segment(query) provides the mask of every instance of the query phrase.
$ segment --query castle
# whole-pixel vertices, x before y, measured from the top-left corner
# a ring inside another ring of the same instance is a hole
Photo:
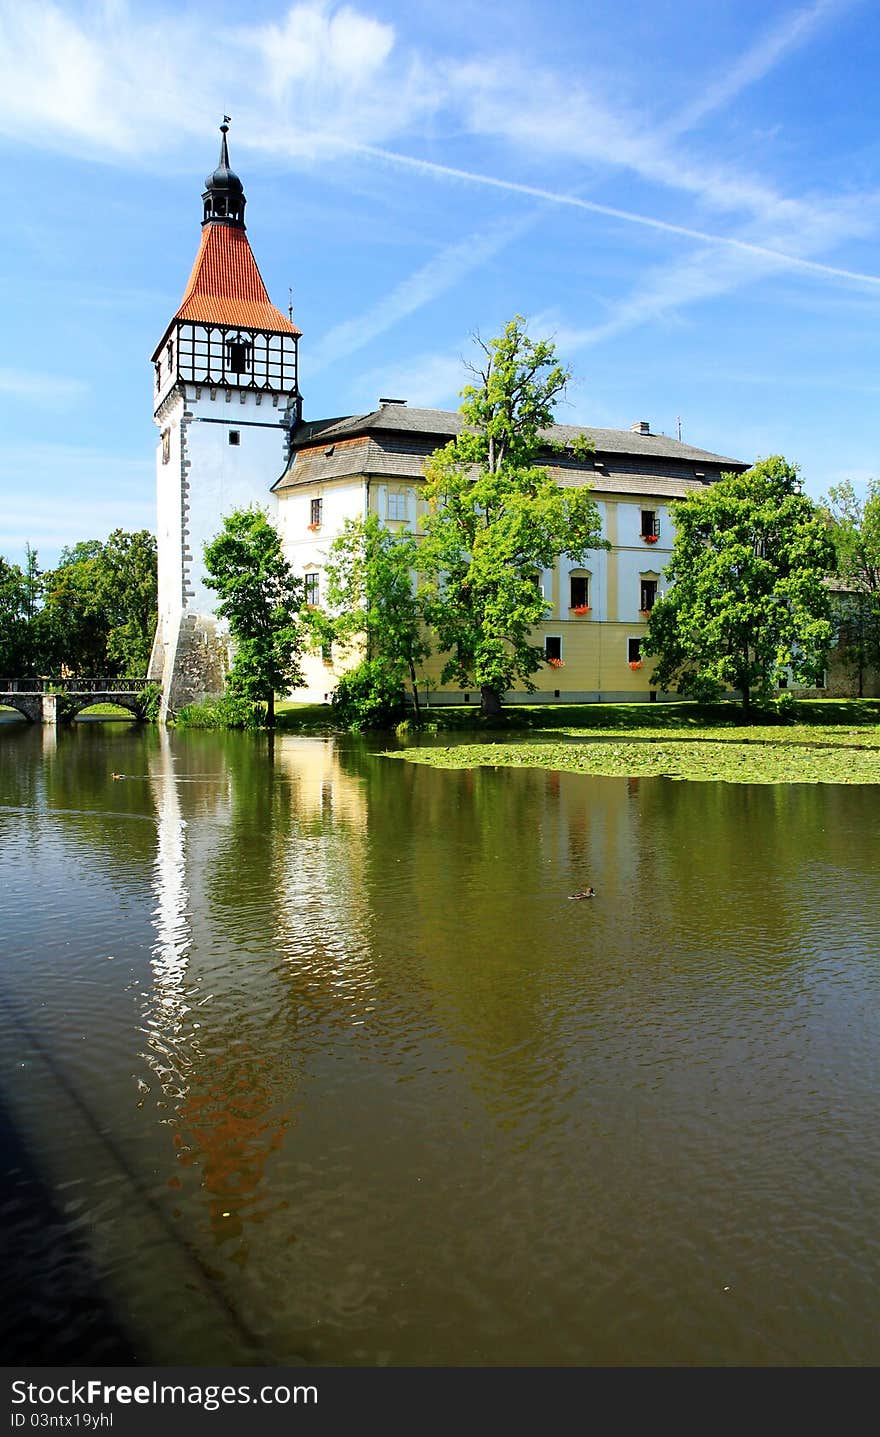
[[[404,399],[381,398],[369,414],[305,422],[299,385],[299,329],[270,300],[246,236],[244,185],[230,167],[225,120],[218,166],[205,182],[201,242],[183,298],[153,354],[157,448],[158,625],[148,676],[161,685],[167,712],[221,691],[229,660],[228,637],[214,615],[215,598],[204,584],[203,550],[233,508],[264,507],[279,530],[287,558],[304,580],[307,603],[321,603],[323,566],[329,544],[347,519],[375,512],[390,529],[418,528],[424,460],[460,430],[457,412],[410,408]],[[626,431],[556,426],[551,439],[564,442],[586,434],[594,451],[582,460],[547,449],[547,466],[561,485],[588,485],[601,514],[603,535],[611,547],[591,553],[587,566],[574,566],[565,555],[539,578],[549,612],[536,634],[549,662],[536,676],[535,702],[629,701],[656,698],[640,660],[640,646],[649,612],[660,593],[673,535],[668,504],[746,464],[652,432],[641,420]],[[341,673],[330,654],[305,659],[306,686],[294,696],[308,702],[328,699]],[[431,704],[479,702],[479,694],[439,687],[440,660],[427,660],[424,675]]]

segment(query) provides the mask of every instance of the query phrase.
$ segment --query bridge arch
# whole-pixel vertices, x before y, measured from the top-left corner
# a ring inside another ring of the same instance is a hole
[[[82,696],[69,696],[67,702],[64,716],[66,721],[71,721],[90,708],[111,704],[115,707],[126,710],[133,720],[142,720],[144,716],[143,711],[143,706],[135,696],[128,696],[96,697],[92,694]],[[99,715],[95,717],[116,718],[121,718],[121,715]]]
[[[40,722],[42,718],[42,699],[40,695],[11,693],[3,693],[1,701],[4,708],[14,709],[30,722]]]

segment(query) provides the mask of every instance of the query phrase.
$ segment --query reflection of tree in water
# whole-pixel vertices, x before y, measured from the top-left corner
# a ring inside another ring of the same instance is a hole
[[[339,761],[362,774],[368,795],[369,845],[364,877],[375,937],[375,962],[385,985],[418,1000],[444,1036],[467,1054],[462,1069],[468,1085],[500,1125],[515,1123],[533,1107],[536,1088],[543,1083],[547,1105],[565,1080],[568,1019],[555,984],[560,970],[578,970],[591,935],[574,913],[566,895],[592,878],[593,862],[604,864],[604,847],[610,830],[626,838],[625,790],[618,780],[602,790],[601,804],[583,779],[570,786],[564,776],[532,770],[436,770],[342,750]],[[572,854],[571,834],[579,827],[582,838]]]
[[[638,791],[643,833],[654,837],[645,845],[638,889],[633,891],[633,902],[651,905],[657,917],[657,932],[681,932],[685,953],[711,952],[716,968],[734,982],[745,950],[750,962],[780,973],[803,954],[805,931],[820,920],[830,934],[835,927],[834,907],[839,907],[841,924],[847,925],[847,892],[865,894],[865,880],[876,880],[878,855],[871,789],[817,784],[756,785],[645,780]]]
[[[9,724],[4,724],[0,736],[0,802],[5,806],[26,808],[35,812],[37,799],[43,779],[43,765],[51,763],[51,755],[43,756],[38,725],[17,722]]]
[[[65,837],[84,847],[83,861],[99,865],[110,880],[131,891],[135,878],[148,882],[154,858],[156,816],[149,783],[150,764],[159,740],[156,726],[108,723],[69,725],[58,730],[55,751],[42,757],[47,808],[63,817]],[[113,780],[113,772],[122,772],[123,781]]]

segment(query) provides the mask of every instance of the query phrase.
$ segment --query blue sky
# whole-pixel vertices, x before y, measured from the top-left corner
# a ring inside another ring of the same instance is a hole
[[[199,240],[203,179],[216,162],[219,118],[231,114],[231,160],[245,182],[249,238],[273,300],[284,309],[292,287],[306,418],[362,411],[384,394],[431,406],[456,407],[473,331],[491,337],[515,311],[527,315],[534,336],[552,335],[575,375],[558,419],[626,429],[635,419],[707,449],[750,461],[777,452],[798,463],[814,498],[845,477],[859,484],[876,475],[880,378],[880,12],[869,0],[713,1],[512,0],[319,3],[89,3],[0,0],[0,140],[6,221],[0,242],[6,340],[0,360],[0,553],[20,562],[28,540],[48,567],[65,543],[154,524],[151,352],[179,302]]]

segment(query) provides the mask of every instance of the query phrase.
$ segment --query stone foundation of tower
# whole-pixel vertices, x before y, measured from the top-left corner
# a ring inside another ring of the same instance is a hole
[[[231,665],[231,640],[215,616],[186,612],[177,619],[158,626],[150,662],[149,679],[162,687],[161,721],[166,720],[188,704],[199,703],[223,693],[227,674]]]

